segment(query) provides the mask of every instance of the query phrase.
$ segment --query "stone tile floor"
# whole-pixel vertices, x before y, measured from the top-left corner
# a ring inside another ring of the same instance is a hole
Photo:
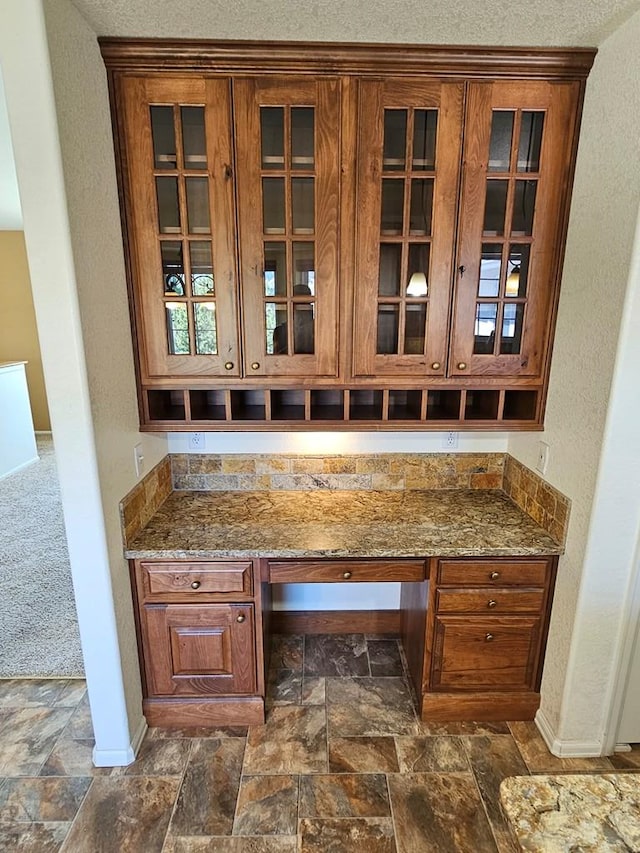
[[[266,726],[215,729],[149,730],[135,763],[125,768],[94,768],[91,763],[92,729],[83,681],[0,681],[0,850],[27,853],[330,853],[492,853],[516,850],[498,804],[498,787],[505,776],[541,773],[640,771],[640,750],[602,759],[559,759],[549,754],[533,723],[421,723],[415,715],[398,642],[392,638],[349,636],[275,637],[272,654]]]

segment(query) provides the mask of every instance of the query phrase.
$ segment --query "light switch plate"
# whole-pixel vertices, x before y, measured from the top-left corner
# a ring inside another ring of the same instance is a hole
[[[136,474],[139,478],[144,470],[144,457],[141,443],[134,446],[134,462]]]
[[[540,441],[538,449],[538,456],[536,464],[536,468],[540,473],[545,474],[548,466],[550,449],[549,445],[546,442]]]

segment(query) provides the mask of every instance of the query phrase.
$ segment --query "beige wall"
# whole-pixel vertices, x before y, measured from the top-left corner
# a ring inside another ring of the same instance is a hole
[[[27,361],[26,371],[34,428],[43,431],[50,431],[50,424],[39,343],[23,231],[0,231],[0,277],[3,283],[2,308],[2,333],[0,337],[0,361]]]
[[[640,168],[638,158],[640,131],[640,52],[640,12],[628,21],[601,46],[588,82],[578,157],[544,434],[511,435],[507,449],[527,466],[534,468],[540,438],[551,446],[547,479],[573,501],[566,554],[561,560],[543,682],[543,710],[554,730],[564,729],[566,738],[587,739],[601,727],[601,701],[612,664],[611,647],[617,626],[611,622],[612,609],[600,594],[591,600],[589,579],[584,570],[589,531],[625,294],[627,288],[640,201]],[[589,660],[589,673],[580,695],[564,696],[571,656],[577,654],[571,647],[577,623],[586,617],[590,629],[580,636],[580,654]],[[595,571],[609,573],[613,567],[601,565]]]
[[[69,0],[49,0],[43,4],[50,53],[76,279],[98,465],[121,660],[130,723],[134,726],[141,712],[138,660],[127,566],[123,558],[118,502],[136,483],[133,456],[133,446],[142,441],[147,471],[167,453],[165,436],[139,435],[134,371],[106,75],[94,33]]]

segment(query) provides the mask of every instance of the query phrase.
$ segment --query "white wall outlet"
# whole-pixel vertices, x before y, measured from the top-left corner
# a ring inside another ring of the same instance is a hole
[[[448,450],[453,450],[458,448],[458,440],[459,436],[457,431],[449,431],[444,433],[442,441],[442,447]]]
[[[538,455],[536,464],[536,468],[540,473],[545,474],[548,466],[550,449],[549,445],[541,440],[538,447]]]
[[[144,456],[141,442],[134,446],[134,461],[136,476],[140,477],[144,470]]]
[[[205,433],[201,432],[193,432],[189,434],[188,445],[189,450],[199,451],[203,451],[205,446]]]

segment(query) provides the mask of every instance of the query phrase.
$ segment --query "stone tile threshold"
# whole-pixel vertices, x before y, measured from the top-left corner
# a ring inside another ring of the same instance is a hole
[[[416,716],[399,643],[395,639],[347,635],[274,638],[268,697],[268,717],[265,726],[149,731],[135,763],[125,768],[94,768],[91,763],[92,735],[85,689],[78,682],[0,681],[0,850],[33,853],[205,853],[436,853],[501,853],[519,850],[499,804],[499,788],[503,778],[541,774],[640,772],[640,750],[607,759],[559,759],[549,754],[533,723],[422,723]]]

